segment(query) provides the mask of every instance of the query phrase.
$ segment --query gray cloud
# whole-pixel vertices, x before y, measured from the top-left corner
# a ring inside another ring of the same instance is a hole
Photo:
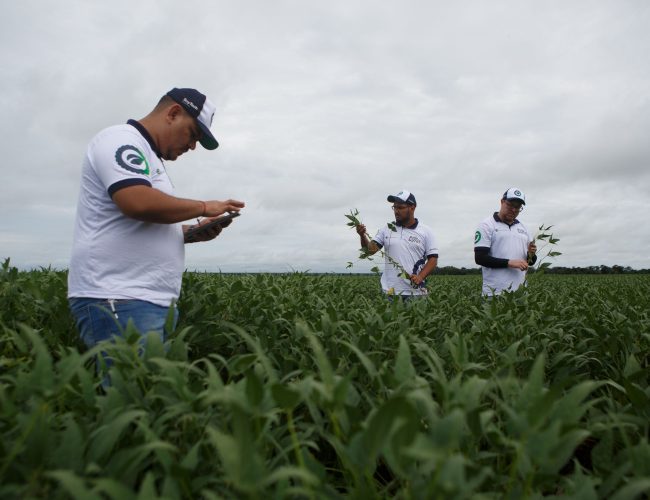
[[[207,199],[241,198],[247,202],[245,213],[217,242],[187,246],[187,268],[234,271],[285,270],[344,271],[347,261],[355,261],[354,270],[368,270],[371,264],[356,261],[357,236],[345,224],[344,214],[357,207],[371,232],[391,218],[385,195],[407,187],[418,196],[418,217],[432,227],[440,240],[440,265],[473,266],[472,239],[477,223],[498,208],[499,194],[514,184],[526,192],[530,201],[521,219],[531,227],[552,223],[561,241],[560,265],[618,264],[650,268],[650,259],[637,249],[650,245],[650,231],[647,226],[650,147],[645,135],[649,125],[648,9],[643,2],[574,2],[539,4],[510,1],[461,3],[410,1],[398,4],[332,1],[318,6],[295,1],[187,2],[181,6],[170,1],[66,2],[56,6],[28,0],[6,4],[0,23],[0,63],[4,69],[0,102],[8,118],[0,126],[5,156],[2,164],[0,249],[19,266],[67,266],[82,157],[88,140],[103,127],[144,116],[166,90],[174,86],[195,86],[209,94],[219,108],[213,128],[222,146],[215,152],[196,150],[167,166],[179,196]]]

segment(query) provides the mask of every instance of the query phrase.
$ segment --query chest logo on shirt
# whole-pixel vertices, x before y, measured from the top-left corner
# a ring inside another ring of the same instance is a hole
[[[131,145],[123,145],[117,149],[115,156],[115,160],[120,167],[128,171],[139,174],[148,175],[150,171],[149,165],[145,157],[139,149]]]
[[[479,242],[481,239],[481,235],[480,231],[476,231],[475,233],[475,237],[474,242],[475,244]]]

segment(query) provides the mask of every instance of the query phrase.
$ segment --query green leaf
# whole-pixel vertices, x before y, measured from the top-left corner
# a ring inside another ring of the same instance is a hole
[[[416,372],[413,366],[409,347],[403,335],[400,335],[399,340],[399,344],[396,359],[395,361],[394,374],[396,381],[401,384],[415,377]]]
[[[93,492],[85,486],[83,478],[78,476],[72,472],[67,470],[53,470],[55,471],[46,472],[45,475],[58,481],[66,492],[73,498],[92,500],[101,500],[101,496]]]
[[[650,418],[650,398],[637,384],[629,382],[628,380],[624,380],[624,384],[628,398],[636,408],[646,413]]]
[[[288,411],[293,409],[299,404],[301,397],[300,393],[284,384],[276,383],[271,388],[271,393],[275,401],[283,410]]]
[[[94,491],[96,491],[104,494],[109,498],[113,500],[127,500],[135,497],[130,488],[128,488],[117,480],[110,478],[100,478],[96,480]]]
[[[139,410],[130,410],[116,415],[107,423],[100,426],[90,435],[89,454],[89,458],[100,463],[116,445],[128,426],[132,424],[138,419],[146,415],[145,411]]]
[[[615,495],[611,497],[611,500],[623,500],[639,498],[639,496],[645,493],[647,494],[650,493],[650,478],[641,478],[639,479],[633,479],[618,491]]]
[[[187,470],[192,471],[196,468],[199,463],[199,453],[202,442],[198,441],[199,442],[195,443],[183,459],[181,460],[180,465]]]
[[[319,481],[318,477],[313,474],[307,469],[293,466],[281,466],[275,470],[264,479],[263,486],[267,487],[282,481],[299,480],[305,484],[313,486],[317,485]]]
[[[254,370],[248,370],[245,377],[246,383],[246,393],[247,399],[251,406],[255,407],[259,405],[262,401],[264,397],[264,388],[263,383],[257,375]]]
[[[159,497],[156,490],[155,483],[155,475],[151,472],[147,472],[140,486],[136,500],[148,500],[160,498]]]

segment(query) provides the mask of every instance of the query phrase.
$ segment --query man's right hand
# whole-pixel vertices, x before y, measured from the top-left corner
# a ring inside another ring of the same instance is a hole
[[[356,225],[356,231],[359,235],[360,236],[364,236],[366,233],[366,229],[365,225],[361,224],[357,224],[359,225]]]
[[[513,259],[508,261],[508,267],[518,269],[522,271],[526,271],[528,268],[528,263],[526,260],[522,259]]]
[[[245,203],[237,200],[228,199],[224,201],[215,200],[207,201],[205,203],[205,212],[203,215],[207,217],[215,217],[223,214],[227,212],[239,212],[241,208],[245,207]]]

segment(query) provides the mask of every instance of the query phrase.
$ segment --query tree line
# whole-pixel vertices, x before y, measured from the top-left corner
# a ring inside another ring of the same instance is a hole
[[[613,265],[614,266],[598,265],[594,265],[583,267],[575,267],[553,266],[546,268],[544,272],[550,274],[574,274],[578,275],[585,274],[650,274],[650,269],[635,269],[629,266]],[[458,268],[453,266],[441,266],[436,269],[433,274],[450,275],[469,275],[481,273],[481,267],[476,267],[468,268],[462,267]],[[536,269],[529,269],[529,273],[534,273]]]

